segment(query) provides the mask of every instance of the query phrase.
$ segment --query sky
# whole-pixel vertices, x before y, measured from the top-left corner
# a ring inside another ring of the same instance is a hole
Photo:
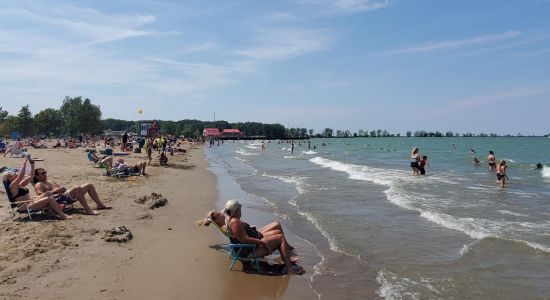
[[[417,130],[537,135],[550,133],[550,53],[550,0],[423,1],[419,0],[280,0],[174,1],[167,0],[53,1],[0,0],[0,105],[12,115],[28,104],[34,114],[45,108],[59,108],[65,96],[82,96],[101,106],[104,118],[180,120],[184,119],[221,120],[232,122],[255,121],[311,129],[318,132],[327,127],[350,131],[380,129],[395,133]]]

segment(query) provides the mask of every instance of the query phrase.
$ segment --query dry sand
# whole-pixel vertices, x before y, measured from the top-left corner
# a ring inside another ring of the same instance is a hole
[[[72,213],[74,220],[58,221],[47,219],[23,220],[11,217],[3,189],[0,193],[0,298],[5,299],[254,299],[317,299],[308,286],[308,278],[304,276],[265,276],[242,273],[239,262],[231,273],[227,270],[228,264],[226,252],[212,249],[226,241],[213,227],[197,227],[194,222],[212,209],[217,198],[216,178],[207,168],[202,146],[187,144],[187,153],[170,156],[169,166],[161,167],[155,161],[147,170],[148,176],[133,177],[128,180],[103,176],[104,170],[95,168],[88,160],[83,149],[29,149],[32,156],[46,159],[36,165],[47,170],[49,179],[65,187],[71,187],[88,182],[94,184],[102,200],[114,209],[104,211],[98,216],[83,215],[78,208]],[[113,243],[104,241],[105,231],[122,224],[132,231],[134,238],[126,243]],[[150,200],[142,204],[135,201],[141,197],[149,195],[153,192],[162,194],[168,201],[168,205],[152,210],[147,207]],[[21,167],[23,159],[0,156],[0,166]],[[130,163],[144,160],[146,154],[132,154],[124,158]]]

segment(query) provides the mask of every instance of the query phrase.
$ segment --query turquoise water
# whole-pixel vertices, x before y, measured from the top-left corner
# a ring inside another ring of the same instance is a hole
[[[262,150],[260,142],[227,143],[207,150],[207,156],[214,171],[220,177],[228,178],[233,183],[220,188],[222,197],[236,197],[245,203],[244,217],[262,225],[275,218],[283,222],[292,242],[299,245],[303,263],[308,271],[311,289],[323,299],[342,298],[430,299],[481,298],[543,299],[550,295],[550,169],[533,170],[537,162],[547,163],[549,159],[550,138],[355,138],[351,139],[311,139],[311,150],[306,143],[296,144],[292,154],[289,144],[266,143],[266,150]],[[497,160],[507,160],[509,181],[504,189],[498,189],[495,174],[487,168],[486,158],[489,150],[494,150]],[[410,150],[419,146],[421,155],[428,155],[430,165],[425,176],[413,176],[409,166]],[[478,166],[471,164],[474,156],[483,162]]]

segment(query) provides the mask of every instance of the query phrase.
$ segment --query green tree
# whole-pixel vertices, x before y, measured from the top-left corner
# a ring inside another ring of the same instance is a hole
[[[34,122],[36,130],[40,134],[45,134],[49,137],[51,134],[56,135],[61,133],[63,123],[60,112],[52,108],[48,108],[41,111],[34,116]]]
[[[63,121],[63,131],[73,136],[79,133],[98,133],[102,128],[100,107],[91,103],[90,99],[82,100],[81,96],[79,96],[74,98],[66,97],[63,101],[60,111]]]
[[[333,129],[329,128],[325,128],[323,131],[323,137],[327,137],[329,138],[333,136]]]
[[[9,136],[11,132],[13,132],[17,130],[18,122],[18,118],[15,116],[7,116],[4,121],[0,124],[0,135],[3,136]]]
[[[3,110],[1,106],[0,109],[0,124],[4,122],[8,116],[8,112]]]
[[[26,105],[22,107],[17,116],[17,129],[22,137],[26,137],[31,136],[34,132],[34,127],[32,114],[30,110],[29,105]]]

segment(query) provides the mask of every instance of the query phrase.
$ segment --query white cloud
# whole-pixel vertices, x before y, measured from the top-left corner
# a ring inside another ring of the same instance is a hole
[[[331,39],[327,32],[319,30],[301,29],[272,29],[268,30],[258,30],[258,45],[256,46],[235,51],[236,54],[252,59],[267,61],[272,61],[285,60],[312,52],[324,50],[330,45]]]
[[[321,9],[320,15],[331,15],[359,13],[381,9],[390,6],[390,0],[298,0],[297,3],[305,5],[316,6]]]
[[[392,50],[382,53],[385,55],[390,55],[412,53],[418,53],[431,52],[441,50],[446,50],[455,49],[468,46],[472,46],[484,44],[488,44],[501,42],[513,39],[518,37],[522,34],[518,31],[509,31],[507,32],[498,34],[481,36],[465,39],[450,40],[446,41],[431,43],[426,44],[421,46],[417,46]]]
[[[380,1],[364,0],[337,0],[334,2],[334,6],[344,11],[351,12],[358,12],[369,11],[384,8],[389,5],[389,0]]]
[[[483,106],[492,107],[495,103],[518,99],[523,99],[535,96],[543,95],[549,93],[549,89],[545,87],[531,86],[526,86],[513,89],[507,90],[492,94],[473,97],[463,99],[450,102],[450,103],[442,108],[441,111],[453,113],[457,111],[461,111],[475,108]]]

